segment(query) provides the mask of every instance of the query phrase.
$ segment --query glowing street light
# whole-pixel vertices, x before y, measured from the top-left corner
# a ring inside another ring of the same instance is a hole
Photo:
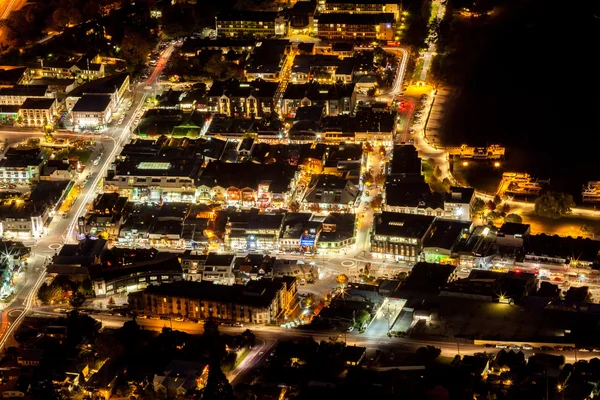
[[[466,161],[465,161],[461,164],[465,167],[466,167],[470,164]]]
[[[500,165],[500,162],[495,162],[494,165],[496,167],[500,167],[501,163]]]

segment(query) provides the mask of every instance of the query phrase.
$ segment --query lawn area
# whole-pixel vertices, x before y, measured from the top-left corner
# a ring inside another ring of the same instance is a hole
[[[424,59],[420,57],[415,67],[413,74],[413,81],[417,81],[420,80],[421,73],[423,69],[424,63]]]
[[[545,218],[537,216],[532,211],[521,214],[523,219],[523,223],[530,224],[532,234],[538,234],[545,233],[549,235],[553,235],[579,237],[577,236],[586,237],[588,236],[580,230],[584,224],[589,224],[593,222],[597,222],[599,220],[580,217],[570,217],[570,216],[557,219]]]

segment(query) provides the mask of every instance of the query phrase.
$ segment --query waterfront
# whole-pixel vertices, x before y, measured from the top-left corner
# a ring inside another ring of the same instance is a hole
[[[592,10],[564,10],[560,8],[544,7],[538,0],[525,4],[517,2],[498,12],[485,23],[461,22],[469,27],[457,28],[461,38],[469,34],[493,31],[500,32],[485,39],[478,38],[467,41],[447,63],[448,75],[458,68],[469,72],[449,83],[458,87],[451,112],[444,128],[443,141],[450,146],[465,143],[481,146],[496,143],[507,146],[508,158],[503,166],[504,171],[526,172],[539,179],[551,179],[551,189],[571,192],[579,203],[581,187],[589,181],[600,179],[600,159],[596,156],[600,127],[596,113],[599,105],[597,95],[598,81],[594,77],[598,68],[598,61],[591,49],[600,29],[600,20],[594,18]],[[568,44],[564,48],[557,43]]]

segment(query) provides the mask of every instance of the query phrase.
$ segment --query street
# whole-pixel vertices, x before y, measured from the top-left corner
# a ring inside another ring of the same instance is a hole
[[[37,241],[23,241],[32,248],[32,254],[28,268],[24,278],[25,283],[13,297],[11,302],[5,306],[2,315],[2,328],[0,328],[0,350],[4,347],[24,318],[33,307],[38,289],[46,278],[45,268],[50,258],[66,243],[75,243],[77,239],[75,229],[79,217],[85,213],[87,207],[93,200],[98,192],[100,182],[105,175],[108,168],[122,148],[129,140],[135,117],[144,107],[147,94],[144,87],[153,84],[160,75],[173,51],[175,45],[171,43],[161,54],[161,58],[148,80],[137,85],[132,96],[133,104],[129,111],[125,111],[123,124],[116,127],[116,123],[100,136],[93,138],[105,148],[97,165],[89,165],[79,179],[79,183],[84,181],[86,174],[92,177],[83,188],[72,206],[67,218],[63,218],[58,215],[52,219],[43,236]],[[21,130],[0,131],[0,138],[6,138],[12,141],[16,135],[22,141],[32,137],[42,137],[43,133]],[[72,134],[58,132],[53,136],[57,138],[78,137],[89,137],[89,135]]]

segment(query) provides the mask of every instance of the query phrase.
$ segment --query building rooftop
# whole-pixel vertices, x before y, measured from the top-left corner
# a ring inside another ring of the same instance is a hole
[[[355,234],[356,214],[350,213],[342,213],[330,212],[323,221],[323,229],[319,236],[319,243],[338,242],[354,237]]]
[[[432,228],[425,238],[423,244],[424,247],[433,248],[438,248],[452,250],[455,244],[461,239],[465,239],[469,236],[472,225],[472,222],[468,222],[438,219],[432,223]]]
[[[175,283],[163,284],[159,286],[151,286],[146,289],[144,293],[155,294],[161,296],[169,296],[202,300],[260,307],[265,307],[270,305],[275,298],[278,291],[282,289],[283,283],[279,281],[267,279],[262,279],[257,281],[251,281],[246,285],[216,285],[211,282],[204,281],[198,282],[183,281]]]
[[[80,97],[86,94],[112,94],[119,90],[129,77],[128,73],[120,73],[91,81],[79,86],[68,93],[68,97]]]
[[[354,91],[355,86],[353,83],[347,84],[321,84],[314,82],[308,82],[310,83],[298,84],[288,84],[283,96],[283,99],[302,99],[306,97],[313,101],[340,99],[344,97],[350,97]]]
[[[53,106],[55,102],[55,98],[27,98],[20,108],[23,109],[31,109],[48,110]]]
[[[48,89],[48,85],[16,85],[10,88],[0,88],[0,96],[20,96],[43,97],[47,95]]]
[[[362,14],[336,13],[326,13],[320,15],[318,19],[319,25],[330,24],[362,25],[372,25],[385,23],[392,24],[396,21],[393,13]]]
[[[589,262],[599,261],[600,241],[589,239],[566,237],[562,237],[557,235],[551,236],[541,234],[539,235],[531,235],[525,249],[527,254],[545,257],[562,258],[568,261],[572,259]]]
[[[431,192],[429,185],[422,180],[417,182],[402,181],[394,183],[387,183],[385,189],[385,203],[389,206],[397,206],[414,207],[438,209],[444,209],[443,195],[436,192]]]
[[[390,163],[390,173],[394,175],[399,174],[407,175],[408,174],[412,174],[421,175],[421,160],[416,149],[413,145],[395,145],[392,154],[392,159]]]
[[[450,193],[445,195],[445,202],[450,203],[466,204],[470,204],[474,196],[475,190],[474,188],[451,186],[450,189]]]
[[[232,10],[234,11],[223,12],[218,14],[217,17],[218,21],[244,21],[267,22],[273,22],[278,16],[277,12],[260,11],[238,10]]]
[[[278,82],[270,82],[259,79],[249,82],[241,82],[235,79],[231,79],[227,81],[215,81],[209,90],[207,94],[208,97],[219,97],[224,95],[228,97],[242,97],[246,98],[252,95],[253,97],[262,98],[273,98],[277,90],[278,86]]]
[[[178,273],[182,273],[182,268],[177,256],[173,256],[169,258],[158,258],[126,265],[119,265],[111,267],[104,265],[94,265],[89,267],[90,277],[93,280],[97,280],[102,279],[107,282],[122,278],[130,277],[134,277],[142,273],[155,273],[160,274],[161,272]]]
[[[273,192],[286,192],[294,176],[296,168],[288,165],[272,164],[257,164],[249,162],[243,163],[228,163],[220,161],[210,161],[206,168],[202,170],[197,183],[198,186],[205,185],[209,187],[219,186],[225,188],[234,187],[241,189],[246,187],[258,190],[259,183],[269,183],[269,190]]]
[[[108,108],[110,104],[112,99],[110,95],[83,95],[77,102],[73,108],[71,112],[104,112]]]
[[[214,266],[231,266],[235,257],[235,254],[219,254],[210,252],[206,258],[205,265]]]
[[[375,230],[374,235],[381,235],[420,239],[424,237],[435,219],[435,217],[422,215],[398,213],[387,212],[383,212],[380,214],[376,214],[374,222]]]
[[[411,290],[430,293],[439,293],[440,289],[446,285],[456,268],[455,266],[422,262],[418,262],[412,269],[401,288]]]

